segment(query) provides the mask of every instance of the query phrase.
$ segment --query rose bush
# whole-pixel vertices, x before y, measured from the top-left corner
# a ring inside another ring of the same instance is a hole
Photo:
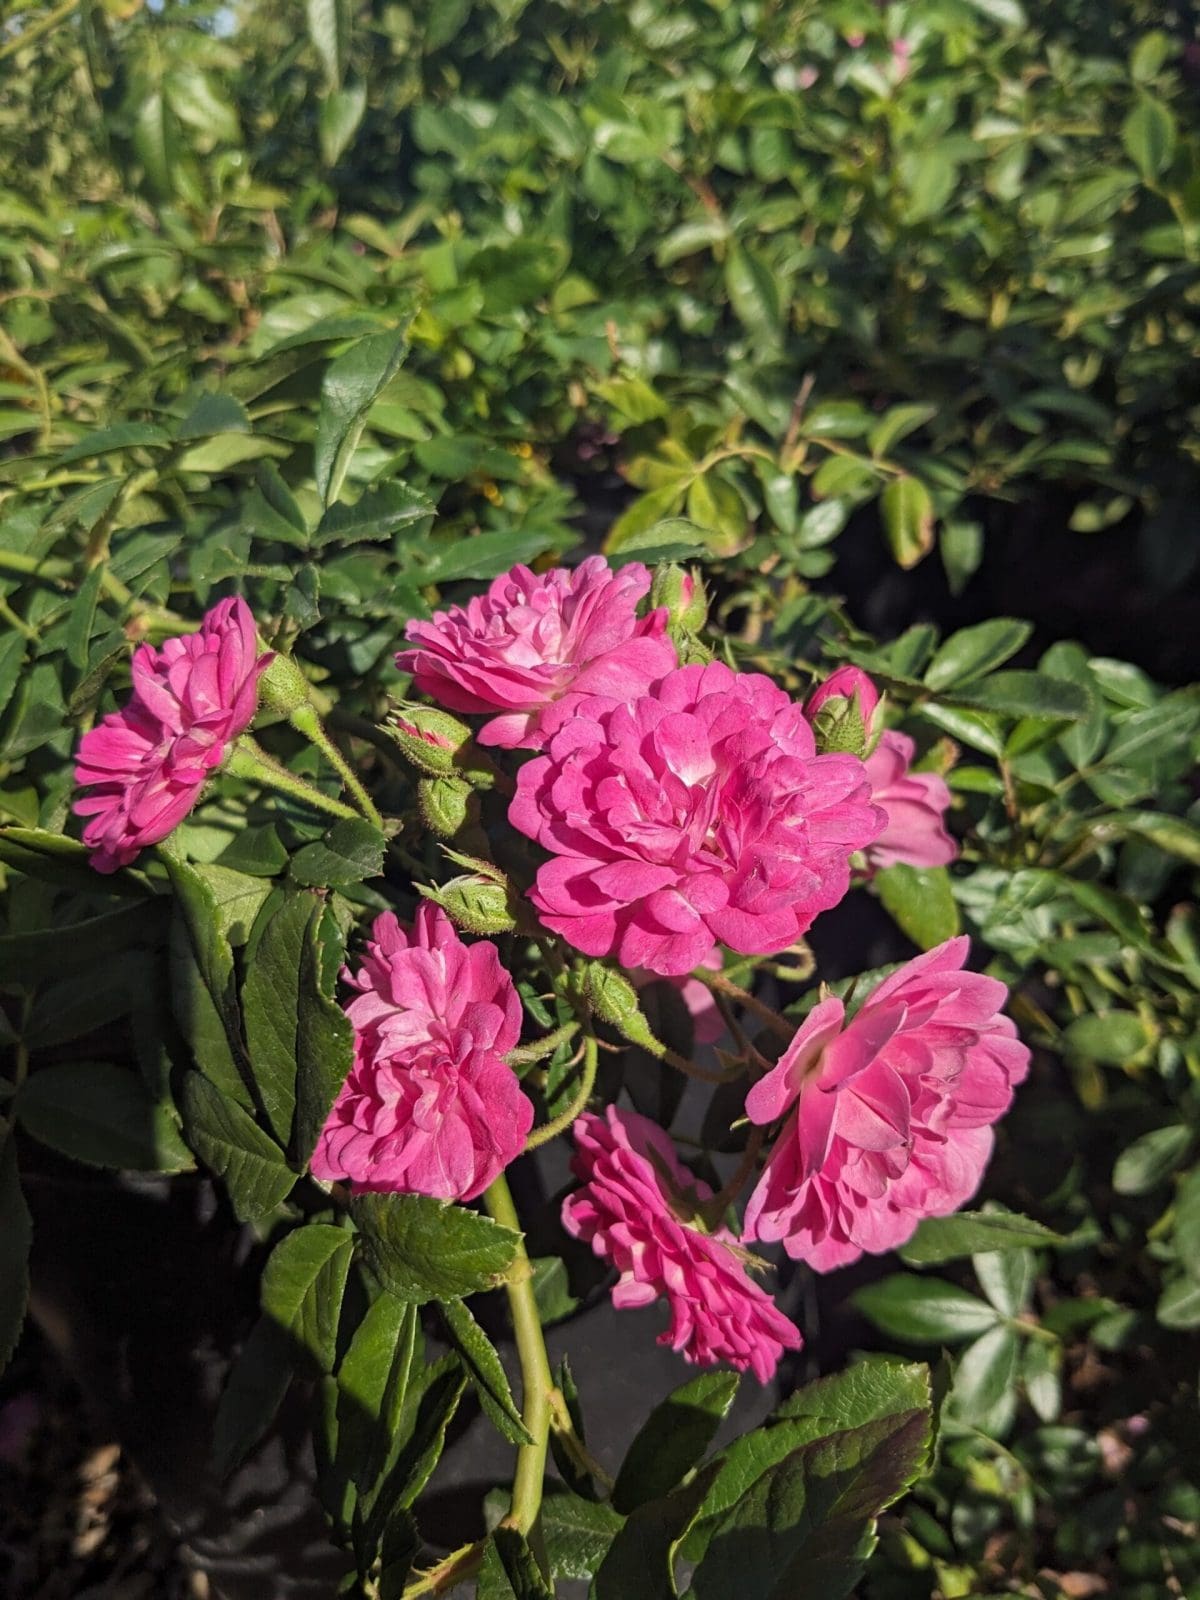
[[[321,1584],[376,1600],[475,1590],[481,1600],[622,1600],[1107,1594],[1137,1600],[1195,1587],[1194,1332],[1200,1321],[1197,693],[1150,675],[1194,676],[1187,623],[1197,127],[1181,16],[961,4],[586,8],[308,6],[224,11],[131,3],[21,11],[0,26],[0,215],[0,1296],[0,1346],[17,1399],[45,1333],[74,1352],[117,1317],[121,1404],[149,1415],[203,1366],[208,1404],[163,1434],[228,1553],[192,1541],[211,1586]],[[167,1251],[213,1320],[184,1336],[138,1236],[129,1273],[99,1229],[113,1195],[157,1196],[170,1182],[204,1224]],[[104,1279],[106,1316],[62,1314],[57,1288]],[[284,1529],[297,1503],[328,1533],[327,1567]],[[134,1314],[162,1302],[168,1315],[150,1359],[138,1359]]]

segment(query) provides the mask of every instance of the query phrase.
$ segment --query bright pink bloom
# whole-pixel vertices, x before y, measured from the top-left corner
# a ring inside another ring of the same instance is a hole
[[[574,1123],[577,1150],[571,1165],[584,1186],[563,1201],[563,1224],[571,1235],[591,1244],[594,1254],[616,1267],[621,1276],[611,1295],[617,1309],[645,1306],[665,1295],[670,1309],[671,1323],[659,1339],[699,1366],[725,1362],[739,1370],[750,1368],[761,1383],[769,1381],[784,1350],[801,1348],[800,1332],[749,1277],[733,1236],[725,1227],[706,1234],[680,1220],[694,1204],[712,1198],[712,1189],[682,1168],[669,1137],[650,1119],[609,1105],[604,1117],[586,1113]]]
[[[909,962],[877,987],[848,1025],[841,1000],[829,997],[814,1008],[773,1070],[750,1090],[745,1107],[750,1120],[764,1126],[788,1115],[746,1210],[744,1237],[764,1242],[782,1240],[789,1255],[823,1271],[903,1245],[924,1217],[950,1215],[976,1191],[993,1146],[992,1126],[1010,1106],[1014,1086],[1028,1073],[1029,1055],[1011,1020],[998,1011],[1008,994],[1000,981],[962,969],[970,941],[960,936]]]
[[[944,779],[936,773],[910,771],[915,746],[911,737],[888,729],[865,763],[873,802],[886,813],[887,826],[866,851],[869,866],[875,871],[901,862],[919,868],[946,865],[958,857],[958,845],[946,829],[944,817],[952,796]]]
[[[651,579],[646,566],[633,562],[614,572],[602,557],[593,555],[573,570],[559,568],[538,576],[521,564],[494,580],[484,596],[407,625],[406,636],[415,646],[396,655],[397,667],[413,673],[417,689],[451,711],[479,713],[501,712],[481,729],[479,742],[506,748],[539,748],[543,740],[539,725],[542,714],[552,705],[563,715],[578,696],[599,694],[632,698],[677,664],[674,647],[665,633],[666,611],[661,609],[638,621],[636,604],[649,590]]]
[[[582,700],[550,739],[546,753],[523,767],[508,815],[512,824],[554,854],[539,870],[531,897],[545,924],[590,956],[616,954],[621,964],[671,976],[692,972],[720,940],[742,954],[771,953],[787,948],[848,890],[850,854],[873,841],[885,819],[869,802],[865,769],[857,757],[817,754],[803,710],[765,676],[735,673],[720,663],[674,670],[629,705],[601,697]]]
[[[418,910],[409,936],[391,912],[378,916],[358,975],[343,974],[359,994],[345,1009],[355,1028],[354,1064],[327,1119],[311,1163],[312,1174],[321,1179],[350,1179],[357,1189],[422,1194],[448,1200],[469,1200],[478,1196],[523,1149],[534,1111],[503,1056],[517,1044],[522,1006],[492,942],[465,945],[442,910],[426,902]]]
[[[92,866],[108,874],[131,862],[143,848],[165,838],[193,808],[206,781],[226,757],[229,746],[247,727],[256,713],[258,680],[273,656],[260,652],[253,617],[244,600],[232,597],[208,611],[197,633],[165,640],[160,650],[146,643],[135,651],[131,665],[133,695],[127,705],[84,735],[76,758],[75,783],[95,791],[76,800],[73,811],[92,818],[83,831],[83,840],[93,851]]]

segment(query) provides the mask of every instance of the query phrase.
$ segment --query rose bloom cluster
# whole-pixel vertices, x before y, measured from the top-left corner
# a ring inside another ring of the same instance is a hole
[[[615,958],[636,985],[663,979],[678,986],[704,1040],[717,1037],[721,1023],[703,978],[720,970],[722,946],[746,957],[784,952],[859,879],[895,864],[944,866],[957,852],[944,821],[951,795],[938,774],[914,769],[912,740],[884,726],[881,699],[864,672],[839,668],[801,706],[764,675],[678,661],[666,609],[638,615],[652,578],[638,562],[615,571],[595,556],[572,571],[512,568],[480,597],[410,625],[397,664],[442,711],[484,716],[478,742],[522,754],[507,816],[542,852],[530,897],[543,925],[589,958]],[[907,963],[871,991],[853,1015],[834,997],[816,1003],[774,1066],[749,1087],[744,1114],[767,1133],[766,1157],[737,1235],[713,1211],[713,1193],[681,1164],[667,1133],[644,1117],[614,1104],[574,1121],[576,1189],[563,1204],[563,1226],[618,1272],[612,1299],[621,1308],[667,1300],[665,1342],[696,1364],[727,1363],[766,1382],[801,1335],[751,1275],[753,1244],[781,1244],[788,1255],[822,1271],[904,1244],[924,1217],[951,1214],[975,1192],[992,1149],[993,1128],[1029,1067],[996,980],[965,970],[969,942],[959,937]],[[509,1060],[521,1034],[521,1002],[492,942],[465,943],[443,912],[426,903],[407,932],[390,912],[380,916],[350,985],[355,1061],[316,1146],[313,1175],[355,1187],[471,1201],[525,1149],[534,1111]],[[198,635],[136,653],[133,700],[83,739],[77,769],[96,867],[111,872],[177,825],[254,712],[257,680],[266,663],[244,604],[230,600],[209,613]]]

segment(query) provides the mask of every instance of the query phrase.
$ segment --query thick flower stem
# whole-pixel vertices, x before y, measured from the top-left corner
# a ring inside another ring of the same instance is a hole
[[[583,1070],[578,1090],[570,1105],[561,1113],[545,1125],[535,1129],[528,1136],[525,1148],[529,1150],[547,1142],[568,1128],[586,1107],[594,1088],[598,1065],[598,1044],[594,1035],[589,1030],[584,1041]]]
[[[714,991],[728,996],[754,1015],[781,1038],[790,1043],[796,1029],[793,1024],[740,986],[732,982],[719,973],[697,968],[693,975]]]
[[[504,1523],[526,1536],[537,1555],[536,1528],[542,1501],[554,1386],[533,1287],[532,1272],[517,1272],[506,1285],[522,1374],[523,1396],[522,1420],[533,1442],[519,1446],[510,1513]],[[520,1234],[520,1224],[507,1181],[502,1173],[483,1194],[485,1208],[496,1222]],[[523,1238],[518,1246],[517,1266],[529,1266]]]
[[[315,808],[339,818],[357,818],[359,813],[351,807],[326,795],[303,780],[298,778],[272,759],[251,739],[244,735],[234,747],[228,763],[228,770],[234,775],[276,790]]]
[[[310,703],[294,708],[289,717],[291,724],[321,752],[338,773],[365,818],[382,829],[382,818],[366,790],[336,745],[328,735],[314,707]]]

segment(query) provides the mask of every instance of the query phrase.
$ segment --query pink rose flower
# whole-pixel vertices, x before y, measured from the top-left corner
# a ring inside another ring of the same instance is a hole
[[[693,971],[720,941],[745,954],[773,953],[788,947],[848,890],[850,853],[871,843],[885,819],[870,803],[864,764],[850,755],[819,756],[801,708],[768,679],[715,664],[675,669],[629,705],[601,697],[582,700],[550,739],[546,753],[522,768],[509,820],[554,855],[539,871],[531,898],[544,923],[589,956],[616,954],[621,964],[672,977]]]
[[[908,1240],[923,1217],[950,1215],[976,1191],[993,1147],[992,1126],[1009,1107],[1014,1088],[1028,1073],[1029,1055],[1010,1019],[999,1013],[1008,993],[1000,981],[962,969],[970,941],[960,936],[909,962],[877,987],[848,1025],[841,1000],[829,997],[814,1008],[773,1070],[750,1089],[745,1108],[751,1121],[765,1126],[787,1116],[746,1210],[745,1237],[763,1242],[782,1241],[789,1255],[823,1271],[898,1247]]]
[[[800,1332],[748,1276],[734,1236],[724,1227],[707,1234],[682,1221],[690,1202],[711,1199],[712,1190],[681,1167],[670,1139],[657,1125],[641,1115],[609,1106],[604,1117],[586,1113],[573,1126],[578,1149],[571,1166],[584,1185],[563,1202],[563,1224],[570,1234],[589,1243],[597,1256],[613,1265],[621,1276],[611,1295],[617,1309],[644,1306],[663,1296],[668,1300],[671,1324],[658,1339],[698,1366],[725,1362],[742,1372],[749,1367],[761,1383],[769,1381],[784,1350],[801,1348]]]
[[[875,750],[865,760],[873,802],[886,813],[887,825],[866,851],[869,867],[875,871],[901,862],[919,868],[945,865],[956,859],[959,847],[947,830],[943,818],[952,798],[945,780],[936,773],[910,771],[915,746],[912,739],[898,731],[884,731]]]
[[[639,622],[635,607],[651,586],[647,567],[632,562],[614,573],[601,556],[592,556],[572,571],[561,567],[539,576],[520,564],[494,580],[484,596],[407,625],[406,636],[415,646],[396,655],[396,666],[413,674],[417,689],[450,710],[473,713],[500,712],[479,732],[480,743],[508,748],[541,748],[541,717],[552,704],[561,720],[577,696],[601,694],[625,698],[637,695],[676,664],[675,649],[665,632],[666,612],[660,608]]]
[[[355,1031],[354,1062],[318,1140],[310,1169],[318,1179],[350,1179],[357,1189],[422,1194],[448,1200],[475,1199],[522,1150],[533,1119],[533,1108],[503,1056],[517,1044],[521,1027],[521,1002],[492,942],[465,945],[441,909],[425,902],[418,910],[409,936],[391,912],[377,917],[360,972],[344,976],[360,994],[345,1007]]]
[[[78,786],[94,790],[74,801],[74,812],[90,818],[82,838],[92,851],[91,865],[108,874],[132,862],[142,849],[165,838],[193,808],[208,777],[224,762],[230,745],[247,727],[256,713],[258,680],[273,656],[260,652],[253,616],[243,600],[232,597],[208,611],[197,633],[166,640],[159,650],[146,643],[135,650],[131,665],[133,693],[129,703],[83,736],[76,759],[75,779]]]

